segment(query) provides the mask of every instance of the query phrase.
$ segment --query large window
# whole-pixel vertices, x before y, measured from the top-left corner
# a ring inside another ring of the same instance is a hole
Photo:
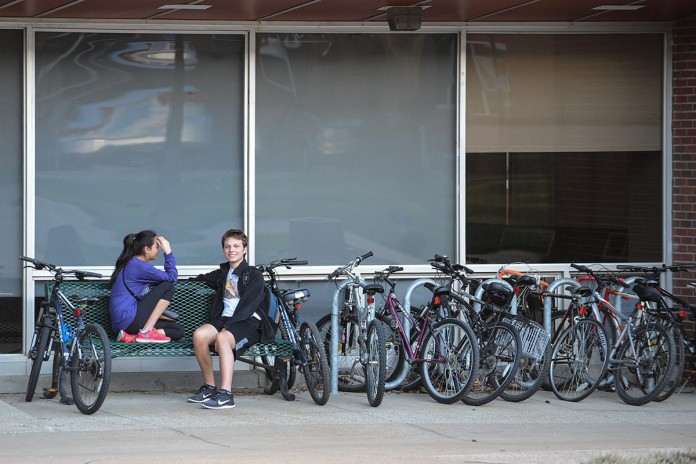
[[[244,37],[240,35],[213,35],[37,32],[36,38],[36,257],[64,265],[112,265],[122,248],[122,239],[127,233],[150,228],[170,239],[179,264],[204,264],[220,262],[219,238],[226,228],[244,226]]]
[[[663,203],[662,194],[663,176],[662,143],[663,35],[527,35],[469,34],[467,38],[467,56],[466,255],[470,262],[506,263],[523,260],[531,262],[617,262],[662,260]]]
[[[22,252],[23,197],[22,190],[23,129],[22,118],[24,105],[23,100],[23,59],[24,41],[23,30],[0,30],[0,41],[3,45],[0,49],[0,86],[3,90],[0,100],[0,137],[2,144],[0,151],[0,345],[0,353],[21,353],[22,331],[22,267],[19,258]]]
[[[414,34],[259,34],[257,39],[256,70],[256,237],[257,261],[262,262],[279,257],[296,256],[316,264],[340,264],[371,249],[375,255],[369,263],[425,264],[434,253],[453,255],[456,247],[456,155],[457,35]]]

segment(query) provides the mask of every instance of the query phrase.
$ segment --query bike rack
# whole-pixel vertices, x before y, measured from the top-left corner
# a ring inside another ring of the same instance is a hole
[[[338,336],[340,316],[339,298],[343,293],[346,287],[353,283],[351,279],[347,279],[338,285],[337,289],[334,294],[332,302],[331,319],[331,337],[330,341],[331,373],[331,394],[338,394]],[[361,277],[358,282],[362,285],[367,284]],[[360,298],[363,296],[359,294],[358,297]],[[355,275],[359,277],[359,273]],[[360,304],[360,302],[356,302],[356,304]]]
[[[544,307],[543,311],[544,321],[544,327],[548,334],[551,335],[551,319],[552,307],[551,298],[545,296],[544,301]],[[582,286],[579,282],[572,278],[562,278],[553,281],[549,286],[546,291],[552,293],[559,287],[563,285],[569,285],[578,288]]]

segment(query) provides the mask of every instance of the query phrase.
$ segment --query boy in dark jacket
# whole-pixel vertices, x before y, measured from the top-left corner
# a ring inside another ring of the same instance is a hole
[[[222,246],[227,262],[221,264],[218,270],[197,276],[195,280],[205,281],[217,291],[210,311],[208,323],[196,329],[193,335],[194,350],[203,376],[204,384],[196,393],[188,398],[188,402],[199,403],[210,409],[227,409],[235,406],[231,390],[236,350],[250,346],[260,341],[274,339],[273,326],[263,307],[264,295],[264,279],[261,272],[248,264],[245,258],[248,248],[248,239],[242,230],[230,229],[222,237]],[[221,382],[216,389],[210,346],[214,346],[219,357]]]

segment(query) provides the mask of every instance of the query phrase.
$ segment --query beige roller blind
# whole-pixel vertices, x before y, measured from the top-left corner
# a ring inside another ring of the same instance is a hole
[[[468,152],[556,152],[661,151],[663,37],[659,34],[628,35],[620,34],[586,35],[468,34],[467,39],[467,78],[466,139]]]

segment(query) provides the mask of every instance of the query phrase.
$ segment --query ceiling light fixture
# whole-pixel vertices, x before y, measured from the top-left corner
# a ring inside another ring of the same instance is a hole
[[[157,8],[163,10],[205,10],[211,7],[213,5],[191,4],[166,4]]]
[[[609,4],[607,5],[602,5],[591,8],[594,10],[607,11],[633,11],[638,10],[645,7],[645,5],[613,5]]]

